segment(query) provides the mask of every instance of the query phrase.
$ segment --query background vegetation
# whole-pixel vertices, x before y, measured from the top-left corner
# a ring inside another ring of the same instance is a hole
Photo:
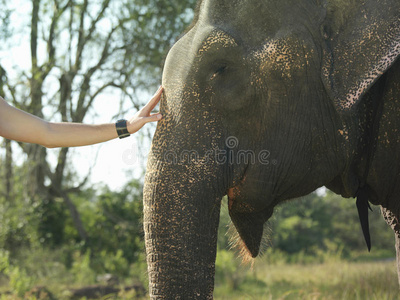
[[[79,288],[85,286],[115,286],[120,290],[116,299],[128,299],[144,297],[147,281],[142,224],[142,180],[132,177],[118,190],[112,190],[106,185],[92,185],[87,174],[76,174],[72,153],[67,147],[51,154],[43,147],[2,140],[0,155],[0,295],[0,299],[68,299]],[[117,95],[121,115],[125,106],[141,107],[139,95],[154,89],[160,82],[162,65],[166,52],[190,21],[195,4],[195,0],[21,0],[13,6],[8,1],[0,0],[0,37],[3,47],[11,52],[23,40],[29,41],[26,51],[29,64],[22,67],[0,56],[0,94],[14,105],[42,117],[54,120],[91,122],[93,117],[92,108],[97,98],[105,93]],[[394,263],[393,235],[375,207],[370,219],[373,248],[371,253],[367,253],[359,224],[354,200],[341,198],[329,192],[322,196],[315,194],[281,205],[266,228],[263,255],[249,265],[244,265],[230,246],[228,230],[229,217],[224,199],[219,233],[215,299],[396,299],[398,289]],[[150,136],[142,133],[144,141]]]

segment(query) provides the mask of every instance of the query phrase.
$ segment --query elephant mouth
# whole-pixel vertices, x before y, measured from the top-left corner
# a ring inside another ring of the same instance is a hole
[[[239,185],[233,187],[229,189],[228,190],[227,194],[228,198],[228,206],[230,211],[233,210],[244,213],[246,212],[250,213],[254,211],[254,208],[250,204],[243,201],[241,185],[243,185],[245,178],[244,178]]]
[[[258,185],[258,180],[254,180],[251,174],[245,174],[241,180],[235,185],[227,190],[228,204],[229,210],[242,213],[252,213],[262,211],[266,209],[266,203],[271,203],[269,202],[263,201],[265,197],[265,194],[263,194],[262,187]]]
[[[242,213],[251,213],[255,211],[256,209],[249,203],[243,200],[241,196],[241,192],[239,187],[234,187],[229,189],[227,194],[228,198],[228,206],[230,211],[234,211]]]
[[[229,213],[232,221],[241,239],[242,243],[237,243],[241,253],[248,253],[253,258],[258,256],[263,235],[264,227],[264,223],[272,216],[273,208],[269,206],[263,206],[255,205],[255,203],[264,203],[261,198],[255,201],[249,201],[254,195],[245,193],[245,188],[246,176],[238,185],[237,185],[227,190]]]

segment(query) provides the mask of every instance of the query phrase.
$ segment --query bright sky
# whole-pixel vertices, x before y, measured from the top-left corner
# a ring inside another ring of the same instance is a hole
[[[144,138],[140,133],[136,133],[128,138],[122,139],[115,139],[108,142],[97,145],[82,147],[71,149],[74,165],[81,177],[85,177],[89,170],[92,166],[91,179],[91,183],[105,183],[112,189],[118,189],[124,185],[129,179],[135,178],[142,179],[146,167],[147,157],[150,147],[150,142]],[[118,98],[113,101],[104,97],[98,98],[94,106],[94,110],[101,115],[95,119],[96,123],[115,122],[110,117],[118,113]],[[149,127],[153,134],[155,127],[153,124],[146,124],[145,127]],[[126,116],[127,119],[137,111],[133,109],[131,114]],[[145,98],[150,100],[150,95]]]

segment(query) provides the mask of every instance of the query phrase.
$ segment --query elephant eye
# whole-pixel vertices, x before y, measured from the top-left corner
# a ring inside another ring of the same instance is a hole
[[[220,66],[212,75],[210,79],[212,80],[216,78],[218,76],[225,72],[225,71],[227,68],[227,67],[225,64],[224,66]]]

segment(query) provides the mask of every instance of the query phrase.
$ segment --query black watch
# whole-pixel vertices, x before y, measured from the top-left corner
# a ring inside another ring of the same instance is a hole
[[[123,119],[121,119],[117,121],[115,125],[118,136],[120,139],[125,138],[130,136],[130,134],[127,129],[127,120]]]

